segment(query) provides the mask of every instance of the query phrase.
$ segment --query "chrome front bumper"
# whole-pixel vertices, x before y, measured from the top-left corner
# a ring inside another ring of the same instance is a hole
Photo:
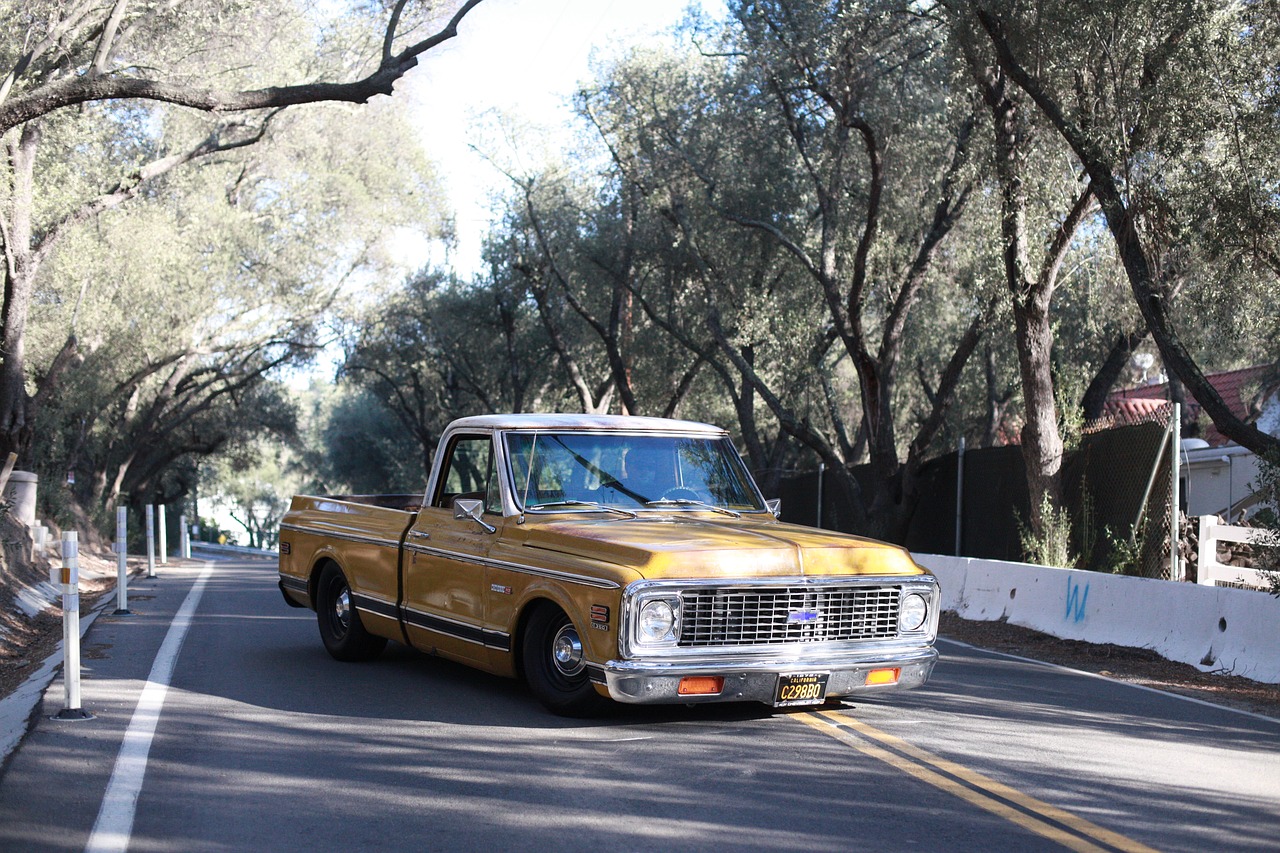
[[[694,703],[740,701],[754,701],[775,705],[779,675],[828,672],[826,698],[833,698],[863,691],[898,690],[919,687],[928,680],[939,653],[932,647],[919,647],[903,651],[847,653],[835,655],[778,659],[688,658],[669,661],[610,661],[603,666],[604,682],[611,698],[619,702],[633,704]],[[681,679],[690,676],[713,676],[725,678],[722,691],[712,695],[683,695],[678,692]],[[866,679],[871,670],[900,669],[897,683],[867,686]]]

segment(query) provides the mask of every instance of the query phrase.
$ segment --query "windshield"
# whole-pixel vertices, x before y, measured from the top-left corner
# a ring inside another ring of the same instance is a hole
[[[764,509],[740,457],[728,438],[574,432],[509,433],[506,438],[517,500],[524,510],[590,508],[708,508],[724,511],[760,511]]]

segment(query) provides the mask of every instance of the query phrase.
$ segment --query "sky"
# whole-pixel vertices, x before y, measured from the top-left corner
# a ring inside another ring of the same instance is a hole
[[[543,129],[537,136],[550,147],[567,144],[571,119],[570,98],[581,81],[589,80],[592,56],[608,57],[631,46],[670,39],[662,33],[682,20],[690,3],[717,17],[724,14],[723,0],[485,0],[462,20],[458,36],[427,53],[405,83],[412,117],[427,154],[437,165],[457,218],[458,246],[451,261],[460,277],[468,277],[481,269],[480,242],[490,222],[489,195],[508,181],[471,146],[506,157],[532,152],[499,151],[496,116],[503,115],[523,126]],[[440,264],[445,260],[421,241],[406,240],[403,251]]]

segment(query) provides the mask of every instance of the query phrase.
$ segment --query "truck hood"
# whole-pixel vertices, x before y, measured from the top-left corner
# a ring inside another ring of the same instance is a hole
[[[926,575],[903,548],[869,539],[747,516],[741,519],[688,514],[670,514],[635,518],[597,518],[535,522],[526,526],[525,548],[554,553],[559,559],[578,558],[615,564],[635,571],[645,579],[734,577],[739,578],[838,575]]]

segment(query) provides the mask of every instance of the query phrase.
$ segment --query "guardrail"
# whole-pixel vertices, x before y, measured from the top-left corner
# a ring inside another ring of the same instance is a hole
[[[1197,580],[1200,585],[1215,586],[1244,587],[1268,589],[1269,585],[1266,575],[1257,569],[1223,564],[1217,560],[1217,542],[1222,541],[1249,544],[1271,544],[1265,540],[1266,533],[1258,529],[1220,524],[1216,516],[1199,516],[1199,542]]]
[[[228,545],[192,540],[189,547],[193,550],[203,550],[218,553],[231,553],[252,555],[276,558],[277,552],[273,549],[261,549],[242,546]]]
[[[1275,640],[1280,619],[1280,600],[1255,590],[1203,585],[999,561],[914,553],[915,560],[938,576],[942,593],[942,608],[967,619],[982,621],[1002,620],[1062,638],[1150,649],[1171,660],[1188,663],[1202,670],[1240,675],[1262,682],[1280,684],[1280,645]]]

